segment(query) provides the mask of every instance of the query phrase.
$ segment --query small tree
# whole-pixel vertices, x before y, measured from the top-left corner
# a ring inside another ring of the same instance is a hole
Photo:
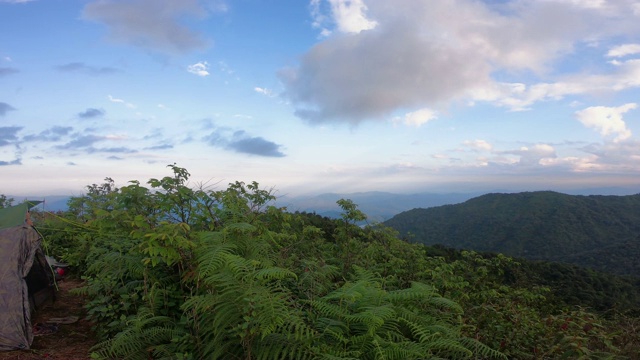
[[[13,198],[9,198],[5,195],[4,194],[0,194],[0,208],[4,208],[12,206],[12,204],[14,200]]]

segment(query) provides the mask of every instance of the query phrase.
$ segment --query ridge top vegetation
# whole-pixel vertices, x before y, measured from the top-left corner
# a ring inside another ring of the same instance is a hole
[[[534,359],[556,358],[623,359],[639,352],[638,320],[633,303],[617,309],[599,310],[535,281],[524,264],[502,254],[491,255],[409,243],[400,239],[397,232],[381,224],[358,226],[366,217],[350,199],[337,201],[342,211],[341,219],[331,219],[308,213],[292,213],[272,205],[273,191],[261,189],[257,183],[231,182],[225,190],[189,186],[189,171],[173,164],[169,176],[149,180],[145,186],[136,180],[118,189],[108,177],[103,184],[88,185],[86,194],[70,199],[68,212],[38,215],[36,225],[43,234],[49,252],[74,267],[87,283],[77,293],[86,297],[88,317],[96,324],[96,332],[101,340],[90,355],[95,359]],[[609,289],[623,297],[635,291],[621,286]]]

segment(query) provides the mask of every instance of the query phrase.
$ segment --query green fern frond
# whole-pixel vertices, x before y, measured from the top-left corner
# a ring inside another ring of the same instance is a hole
[[[184,330],[171,321],[168,317],[162,316],[154,316],[147,308],[141,308],[137,315],[131,319],[131,324],[126,330],[117,334],[111,339],[96,344],[92,349],[96,357],[103,359],[121,359],[144,360],[148,358],[150,352],[158,346],[171,343],[173,339],[181,337],[185,334]]]
[[[464,312],[461,306],[456,302],[446,298],[438,296],[433,297],[429,298],[428,303],[439,308],[448,310],[453,312],[457,314],[461,314]]]
[[[246,223],[241,222],[237,222],[235,223],[231,223],[226,225],[224,230],[229,232],[236,233],[248,233],[252,232],[256,230],[256,226]]]
[[[319,312],[321,316],[326,317],[338,319],[343,319],[349,314],[344,308],[334,304],[326,302],[324,298],[320,300],[313,300],[307,301],[311,306]]]
[[[197,252],[196,259],[198,266],[198,270],[200,278],[205,278],[217,272],[226,262],[229,256],[232,255],[236,247],[234,244],[226,243],[228,244],[220,244],[216,243],[214,244],[202,246]]]
[[[374,307],[364,307],[361,312],[351,315],[346,316],[345,319],[349,322],[357,322],[365,324],[367,328],[367,332],[371,334],[375,333],[379,328],[383,326],[386,321],[395,317],[396,313],[391,304]]]
[[[472,338],[465,337],[460,339],[460,343],[472,350],[476,354],[482,356],[483,358],[500,359],[508,359],[508,357],[500,352],[491,348],[488,346]]]
[[[271,267],[263,269],[257,271],[254,276],[255,279],[264,281],[265,280],[271,281],[272,280],[282,280],[287,278],[298,279],[295,273],[287,269],[275,267]]]
[[[412,301],[431,298],[437,294],[435,289],[432,286],[417,282],[412,282],[410,288],[403,289],[391,291],[388,293],[389,300],[396,302],[407,301]]]

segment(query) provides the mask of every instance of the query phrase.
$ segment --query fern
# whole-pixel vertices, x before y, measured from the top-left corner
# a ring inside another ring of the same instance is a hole
[[[111,339],[96,344],[92,349],[94,358],[105,359],[119,359],[144,360],[149,358],[149,354],[156,352],[161,345],[170,343],[173,339],[181,337],[185,334],[184,330],[176,324],[169,318],[164,316],[155,316],[148,308],[141,308],[136,316],[131,319],[129,323],[129,327],[124,331],[120,332]]]
[[[486,347],[481,349],[462,336],[454,316],[460,313],[461,309],[457,303],[437,295],[432,287],[418,283],[412,284],[411,288],[388,292],[382,289],[381,280],[364,271],[359,271],[355,282],[347,282],[341,287],[319,299],[308,301],[310,308],[318,314],[311,318],[314,322],[317,330],[322,336],[317,340],[323,342],[317,346],[336,358],[354,356],[363,359],[417,359],[441,357],[446,358],[469,358],[476,354],[486,357],[491,356],[498,356],[499,353]]]
[[[256,280],[264,281],[267,280],[282,280],[287,278],[291,278],[295,279],[297,278],[296,274],[291,271],[287,269],[280,268],[274,267],[263,269],[258,270],[254,275]]]

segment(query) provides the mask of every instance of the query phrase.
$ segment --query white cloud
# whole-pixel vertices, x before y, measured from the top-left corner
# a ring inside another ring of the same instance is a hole
[[[411,0],[362,0],[358,1],[312,0],[312,12],[317,28],[333,21],[335,34],[324,39],[302,56],[298,66],[282,70],[279,75],[298,117],[314,123],[341,121],[356,123],[367,120],[382,120],[402,108],[426,108],[439,109],[459,100],[469,102],[486,101],[515,110],[525,110],[538,101],[562,99],[565,95],[618,90],[640,85],[639,67],[630,60],[609,68],[597,75],[582,74],[579,68],[573,76],[557,77],[561,72],[552,68],[565,56],[574,53],[576,46],[609,42],[640,33],[640,24],[629,1],[614,2],[566,0],[488,2],[469,0],[443,1]]]
[[[631,131],[627,128],[622,116],[625,113],[630,110],[637,108],[637,104],[633,103],[629,103],[618,107],[611,107],[599,106],[589,107],[583,110],[576,112],[577,119],[584,125],[589,128],[593,128],[599,132],[604,136],[615,135],[614,141],[616,142],[627,139],[631,136]]]
[[[321,28],[321,36],[328,36],[331,32],[327,29],[322,26],[327,20],[327,18],[321,10],[321,5],[323,0],[311,0],[309,8],[310,8],[311,18],[313,19],[312,26],[315,28]]]
[[[470,141],[466,141],[462,144],[474,150],[479,151],[490,151],[494,148],[491,144],[484,140],[477,139],[477,140]]]
[[[623,57],[628,55],[632,55],[640,53],[640,44],[624,44],[612,48],[609,50],[606,56],[609,57]]]
[[[111,95],[108,95],[108,99],[112,102],[116,103],[120,103],[126,106],[127,107],[132,109],[136,107],[134,104],[126,102],[125,100],[117,98],[115,98]]]
[[[628,140],[619,142],[606,141],[601,144],[591,144],[581,149],[590,154],[588,165],[590,166],[584,168],[596,169],[601,171],[618,172],[638,172],[640,168],[640,142],[629,138]]]
[[[492,102],[500,106],[504,106],[516,111],[523,110],[528,110],[530,106],[539,101],[559,100],[571,95],[597,94],[610,93],[640,86],[640,59],[632,59],[624,61],[615,61],[611,63],[613,71],[607,74],[582,74],[565,76],[555,83],[539,83],[528,86],[520,83],[511,84],[505,83],[497,83],[483,89],[478,89],[471,94],[475,100]]]
[[[439,153],[431,155],[432,158],[442,160],[446,160],[450,159],[450,156],[445,154]]]
[[[254,91],[258,93],[262,94],[266,96],[271,97],[275,96],[272,90],[265,88],[258,87],[254,87]]]
[[[209,65],[206,61],[202,61],[188,66],[187,69],[188,72],[198,76],[205,77],[210,75],[209,70],[208,72]]]
[[[366,15],[367,7],[362,0],[328,0],[331,6],[331,11],[338,30],[344,33],[358,33],[364,30],[374,29],[377,25],[377,22],[367,19]]]
[[[310,0],[311,17],[313,18],[313,27],[319,28],[321,37],[328,37],[334,32],[326,26],[335,26],[338,32],[343,33],[357,33],[375,28],[378,24],[376,21],[368,19],[366,15],[367,7],[364,0]],[[325,2],[328,7],[325,11],[324,7]]]
[[[410,126],[419,127],[424,124],[428,122],[437,118],[437,113],[431,109],[425,108],[413,112],[407,113],[402,120],[399,118],[394,119],[394,122],[402,121],[406,125]]]
[[[517,150],[499,151],[498,154],[511,155],[519,156],[519,160],[516,162],[511,159],[507,158],[505,162],[506,163],[516,164],[525,166],[542,165],[549,162],[549,159],[553,159],[557,157],[555,149],[553,146],[546,144],[536,144],[532,146],[523,146]]]
[[[206,47],[209,43],[198,33],[193,31],[184,25],[180,20],[186,16],[194,18],[203,18],[208,15],[208,11],[200,5],[199,0],[130,0],[126,1],[106,0],[94,0],[86,5],[83,10],[82,18],[105,24],[109,30],[109,38],[113,41],[128,44],[146,49],[170,54],[183,53]]]
[[[523,146],[519,164],[526,165],[543,164],[543,160],[556,157],[555,149],[551,146],[547,144],[537,144],[530,148],[524,147]]]

